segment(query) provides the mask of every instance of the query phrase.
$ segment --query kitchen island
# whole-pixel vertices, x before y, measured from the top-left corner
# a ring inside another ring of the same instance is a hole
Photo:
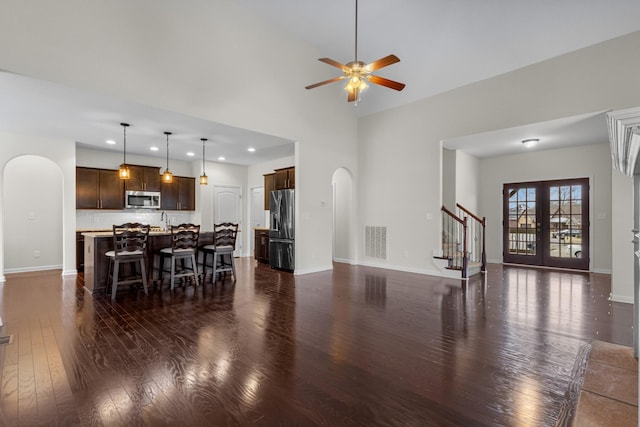
[[[86,232],[82,233],[84,240],[84,275],[85,289],[92,294],[107,292],[108,264],[108,260],[105,255],[106,252],[113,249],[113,235],[112,231],[100,231],[96,232]],[[171,231],[151,231],[148,236],[147,249],[147,255],[145,261],[147,272],[147,276],[150,285],[154,272],[159,267],[154,265],[154,256],[160,249],[171,246]],[[200,233],[198,245],[201,246],[209,244],[213,244],[213,231],[201,231]]]

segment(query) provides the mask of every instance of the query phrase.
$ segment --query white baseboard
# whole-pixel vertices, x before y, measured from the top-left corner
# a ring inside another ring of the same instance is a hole
[[[335,262],[343,263],[353,265],[357,265],[357,263],[353,260],[347,259],[335,258],[334,261]]]
[[[5,269],[4,273],[7,274],[17,273],[34,272],[38,271],[57,270],[61,270],[63,266],[61,265],[53,265],[49,266],[46,266],[28,267],[9,269]]]
[[[407,272],[432,276],[443,277],[447,277],[442,274],[439,270],[431,269],[424,269],[412,268],[404,266],[391,265],[377,262],[361,261],[354,265],[361,265],[371,267]]]
[[[328,265],[330,266],[323,266],[315,268],[307,269],[295,269],[294,271],[294,275],[303,275],[308,274],[325,271],[331,270],[333,269],[333,265]]]
[[[77,276],[78,272],[76,269],[71,269],[73,270],[63,270],[62,272],[62,276]]]
[[[4,275],[0,275],[0,283],[2,283],[6,282],[6,277]]]
[[[634,303],[633,298],[633,296],[611,294],[610,296],[610,300],[616,302],[627,303],[632,304]]]
[[[612,270],[608,269],[592,269],[591,271],[595,273],[607,274],[611,275],[612,274]]]

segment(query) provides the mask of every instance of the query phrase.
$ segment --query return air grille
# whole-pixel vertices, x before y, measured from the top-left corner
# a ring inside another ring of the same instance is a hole
[[[387,230],[386,226],[365,226],[365,256],[368,257],[386,260]]]

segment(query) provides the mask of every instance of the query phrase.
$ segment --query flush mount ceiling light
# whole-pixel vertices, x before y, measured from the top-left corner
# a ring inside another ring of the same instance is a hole
[[[166,168],[162,176],[162,181],[166,183],[172,183],[173,179],[173,174],[170,172],[169,167],[169,135],[171,135],[171,132],[163,132],[166,136],[166,160],[167,158]]]
[[[126,163],[126,130],[129,124],[125,123],[119,123],[123,128],[123,147],[124,145],[123,152],[123,163],[120,165],[118,173],[121,180],[126,180],[130,179],[130,171]]]
[[[205,172],[205,142],[208,140],[205,138],[201,138],[202,144],[202,174],[200,177],[200,185],[208,185],[208,178]]]
[[[307,86],[306,89],[312,89],[326,84],[345,79],[349,79],[344,89],[348,92],[348,102],[358,101],[361,92],[368,87],[367,81],[399,91],[403,90],[405,84],[401,83],[377,76],[371,74],[372,72],[389,65],[399,62],[400,60],[396,55],[389,55],[385,57],[368,64],[358,60],[357,52],[358,20],[358,0],[355,0],[355,59],[345,65],[329,58],[320,58],[319,61],[329,64],[342,70],[343,75],[331,79]]]
[[[524,146],[528,148],[535,146],[540,140],[539,138],[530,138],[521,141]]]

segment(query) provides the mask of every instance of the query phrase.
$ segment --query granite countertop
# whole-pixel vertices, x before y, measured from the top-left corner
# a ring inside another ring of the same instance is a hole
[[[254,227],[254,230],[263,231],[268,231],[271,229],[268,227]]]
[[[113,230],[107,231],[92,231],[82,232],[82,235],[88,237],[104,237],[109,236],[110,238],[113,234]],[[160,231],[150,231],[148,236],[153,236],[170,235],[172,231],[166,231],[162,230]],[[200,233],[212,233],[212,230],[201,230]]]

